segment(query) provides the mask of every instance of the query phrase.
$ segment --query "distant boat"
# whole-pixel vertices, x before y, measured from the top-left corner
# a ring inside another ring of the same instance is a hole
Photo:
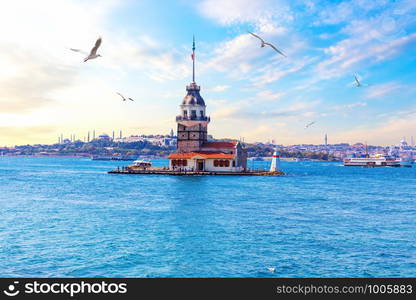
[[[264,158],[260,157],[253,157],[251,158],[250,159],[250,160],[257,161],[264,161]]]
[[[400,167],[401,165],[400,161],[395,158],[394,157],[382,154],[376,154],[375,156],[371,156],[371,158],[367,153],[365,156],[361,157],[356,157],[346,158],[343,162],[344,166],[350,166],[373,167]]]
[[[122,161],[133,161],[137,159],[137,157],[135,156],[122,156],[100,155],[102,156],[98,155],[96,156],[92,156],[91,159],[94,160],[111,161],[111,160]]]
[[[283,161],[296,162],[300,161],[300,159],[295,157],[280,157],[280,160]]]
[[[127,169],[133,170],[137,170],[137,169],[141,170],[145,170],[152,167],[152,165],[151,161],[148,161],[140,159],[141,160],[135,160],[132,164],[127,167]]]

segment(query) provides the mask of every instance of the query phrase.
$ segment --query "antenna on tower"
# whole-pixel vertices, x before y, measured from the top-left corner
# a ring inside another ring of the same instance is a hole
[[[195,83],[195,37],[193,34],[193,41],[192,54],[191,58],[192,56],[193,65],[192,82]]]

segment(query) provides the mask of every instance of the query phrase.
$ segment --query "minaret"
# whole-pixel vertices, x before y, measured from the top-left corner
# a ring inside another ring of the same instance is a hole
[[[205,112],[206,106],[204,101],[200,94],[200,86],[197,85],[195,81],[195,39],[193,39],[192,53],[191,57],[193,62],[192,80],[191,84],[186,87],[187,94],[184,98],[180,107],[180,114],[175,118],[178,125],[177,130],[177,152],[180,153],[186,152],[199,151],[201,147],[207,140],[207,128],[210,118],[206,116]]]
[[[329,145],[328,144],[328,141],[327,134],[325,134],[325,146]]]

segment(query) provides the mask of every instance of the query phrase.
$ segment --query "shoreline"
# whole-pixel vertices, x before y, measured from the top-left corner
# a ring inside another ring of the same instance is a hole
[[[2,157],[25,157],[44,158],[84,158],[91,159],[92,155],[0,155],[0,159]],[[342,162],[342,160],[330,160],[308,159],[299,159],[298,161],[292,160],[284,160],[283,158],[282,162],[306,162],[304,161],[311,162]],[[146,159],[167,159],[167,155],[166,157],[149,157],[143,156],[139,158]],[[118,160],[114,159],[116,160],[95,160],[98,161],[127,161],[125,160]],[[271,159],[265,159],[261,160],[255,160],[256,162],[267,161],[271,161]],[[252,159],[251,157],[248,159]],[[291,159],[293,158],[288,158]]]

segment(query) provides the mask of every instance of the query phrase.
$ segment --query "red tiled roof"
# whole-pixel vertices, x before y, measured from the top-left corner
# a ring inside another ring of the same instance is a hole
[[[235,148],[238,142],[207,142],[202,145],[202,148]]]
[[[186,153],[173,153],[168,156],[169,159],[189,159],[198,156],[202,157],[206,159],[210,158],[211,159],[232,159],[235,157],[234,154],[229,154],[213,152],[188,152]]]

